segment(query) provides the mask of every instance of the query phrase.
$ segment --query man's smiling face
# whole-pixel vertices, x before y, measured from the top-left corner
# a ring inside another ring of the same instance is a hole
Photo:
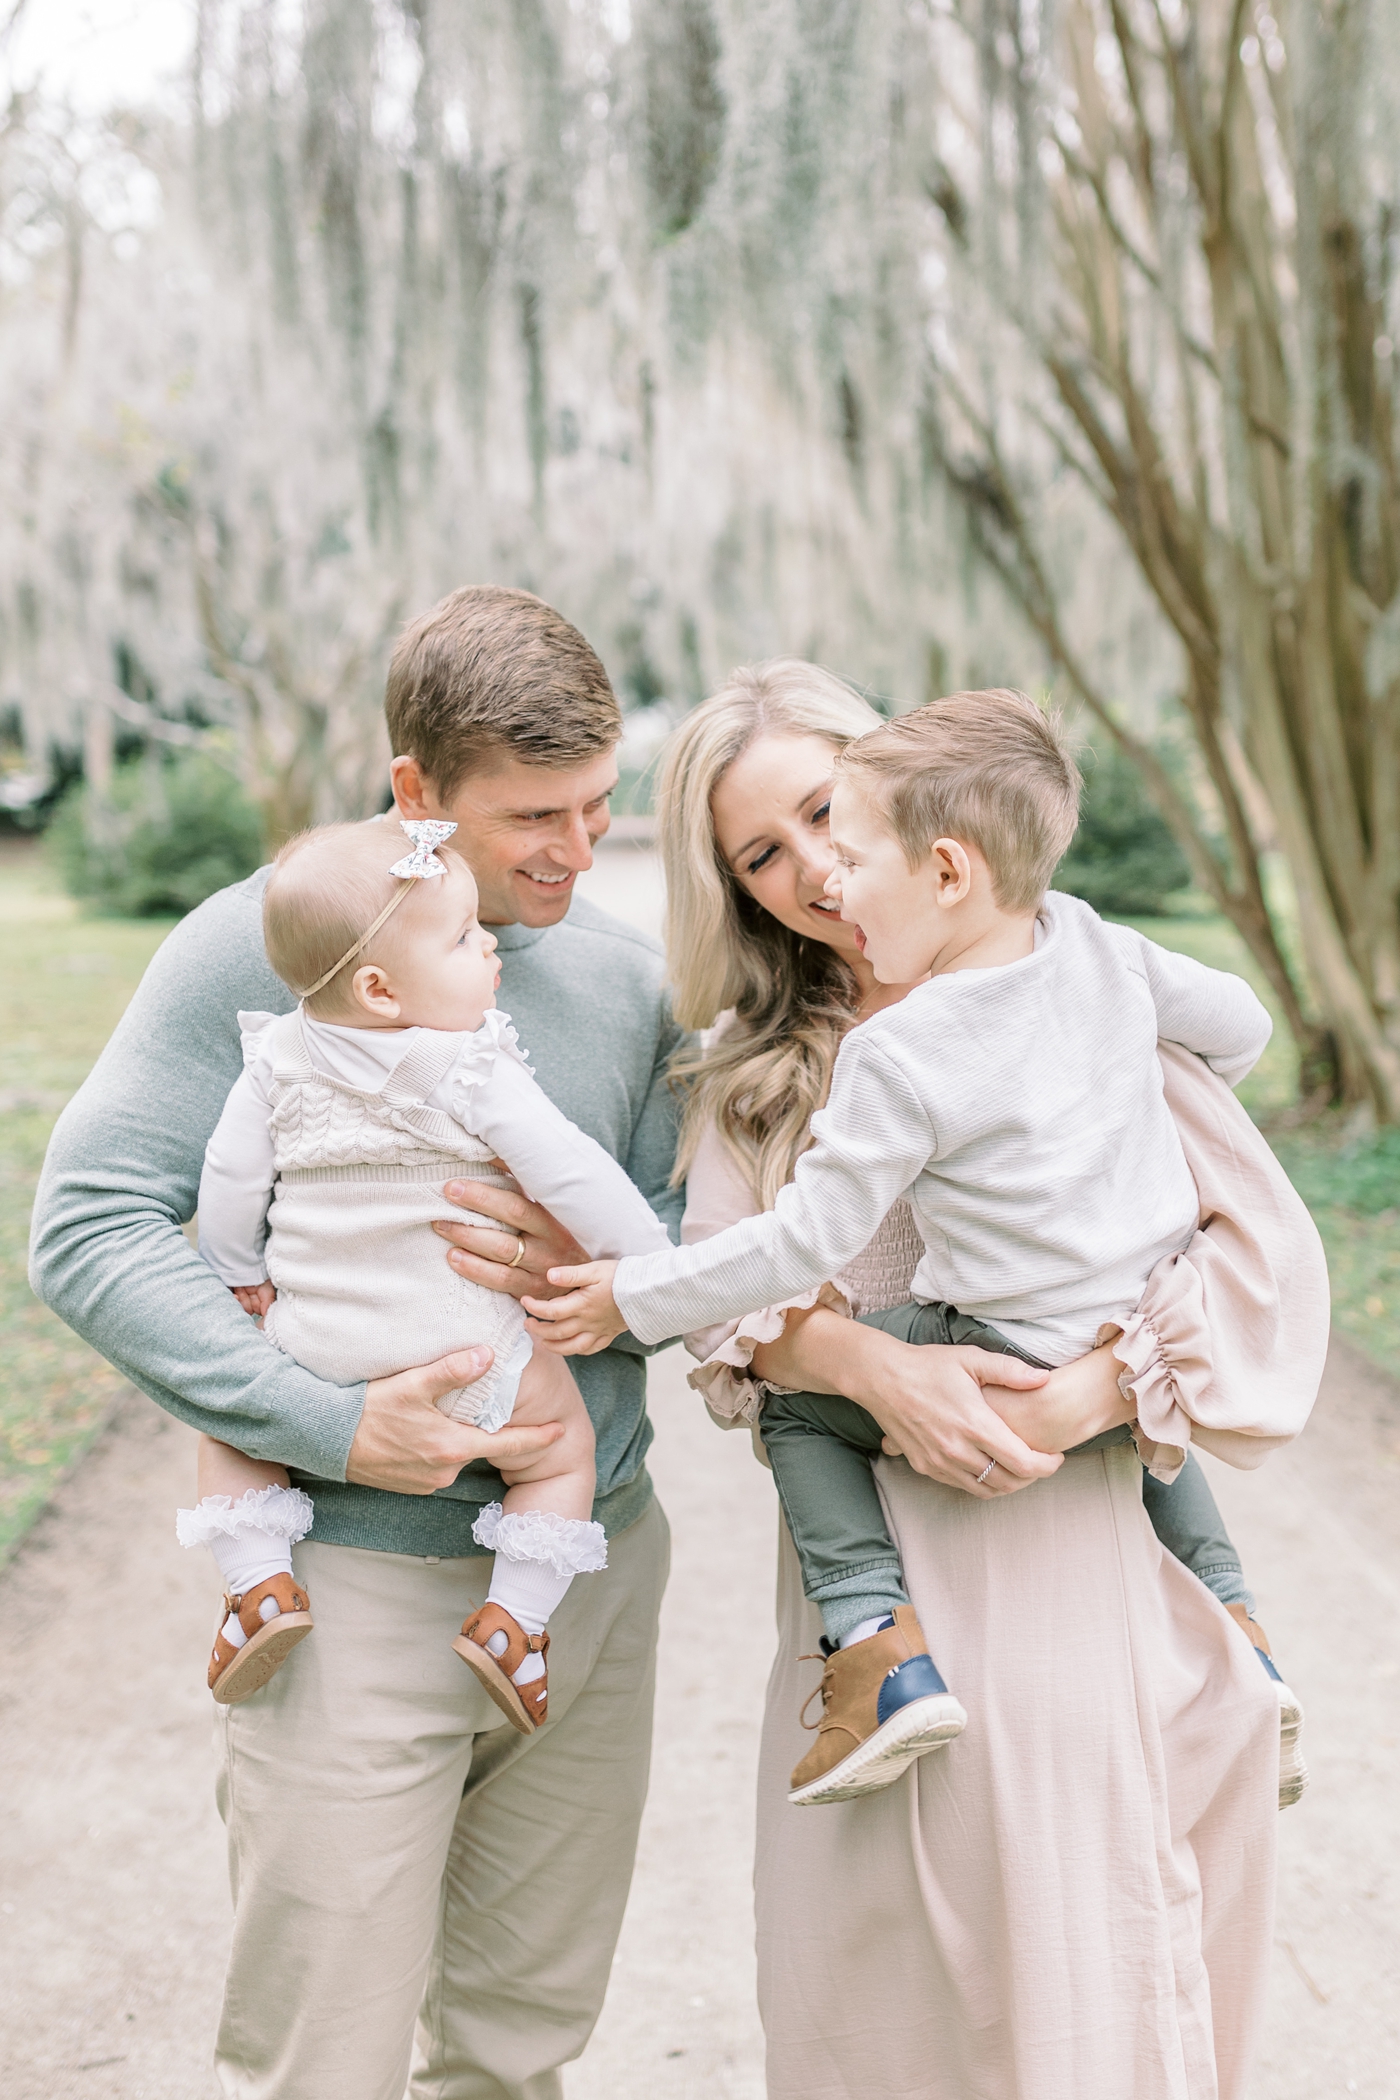
[[[469,774],[442,802],[415,759],[395,758],[391,773],[400,816],[445,818],[459,825],[453,845],[469,861],[480,891],[480,922],[491,925],[517,923],[540,929],[560,922],[570,908],[576,875],[591,867],[593,846],[609,827],[608,799],[619,779],[615,752],[610,750],[574,766],[559,769],[530,765],[504,753],[491,763]]]

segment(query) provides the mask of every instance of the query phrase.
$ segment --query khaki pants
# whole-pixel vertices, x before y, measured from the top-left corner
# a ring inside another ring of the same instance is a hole
[[[232,2100],[403,2100],[417,2016],[413,2100],[559,2100],[559,2066],[580,2055],[600,2011],[624,1910],[649,1772],[657,1619],[669,1561],[669,1529],[657,1504],[609,1545],[609,1569],[576,1579],[551,1625],[550,1720],[538,1737],[524,1738],[505,1722],[449,1645],[467,1611],[485,1600],[489,1557],[437,1562],[310,1542],[296,1550],[297,1573],[309,1590],[317,1628],[272,1682],[244,1705],[219,1710],[219,1807],[227,1827],[236,1927],[215,2062],[221,2089]]]

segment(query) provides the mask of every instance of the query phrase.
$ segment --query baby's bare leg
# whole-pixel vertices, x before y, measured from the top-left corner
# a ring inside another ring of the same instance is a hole
[[[201,1435],[198,1442],[197,1461],[197,1495],[200,1500],[210,1496],[227,1496],[235,1503],[247,1492],[269,1487],[288,1488],[290,1484],[286,1469],[282,1466],[251,1458],[227,1444],[206,1435]]]
[[[220,1440],[201,1435],[197,1455],[197,1504],[177,1513],[177,1538],[188,1548],[208,1546],[220,1570],[229,1598],[242,1600],[238,1611],[228,1609],[210,1665],[209,1683],[218,1698],[226,1703],[260,1687],[296,1642],[312,1629],[304,1591],[295,1583],[291,1547],[310,1530],[314,1511],[307,1495],[291,1486],[284,1466],[252,1458]],[[275,1642],[265,1629],[278,1616],[287,1619]],[[240,1660],[239,1653],[252,1639],[262,1644]]]
[[[581,1520],[591,1517],[595,1488],[594,1437],[591,1421],[565,1360],[537,1347],[523,1375],[511,1417],[512,1425],[562,1424],[564,1435],[526,1465],[501,1471],[509,1488],[502,1505],[507,1513],[535,1510],[551,1511],[565,1518]]]

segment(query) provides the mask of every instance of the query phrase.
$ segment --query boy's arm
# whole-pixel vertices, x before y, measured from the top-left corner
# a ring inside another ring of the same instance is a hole
[[[788,1299],[834,1276],[867,1245],[893,1202],[910,1186],[935,1151],[935,1138],[927,1112],[904,1069],[878,1046],[852,1036],[838,1054],[829,1105],[812,1119],[816,1145],[798,1161],[795,1179],[779,1193],[774,1210],[749,1219],[697,1245],[623,1262],[613,1288],[617,1307],[632,1332],[653,1341]]]
[[[1106,930],[1130,946],[1133,961],[1142,969],[1156,1007],[1159,1037],[1197,1054],[1230,1085],[1236,1085],[1256,1064],[1271,1037],[1273,1021],[1247,982],[1236,975],[1212,969],[1189,956],[1167,950],[1131,929],[1113,926]]]
[[[262,949],[259,892],[243,884],[212,899],[178,926],[159,951],[94,1071],[61,1116],[52,1138],[34,1210],[30,1277],[37,1294],[150,1397],[182,1419],[256,1456],[341,1480],[363,1407],[364,1386],[340,1387],[316,1378],[263,1338],[184,1236],[181,1225],[192,1216],[206,1144],[242,1065],[237,1009],[287,1010],[288,994],[271,974]]]
[[[198,1191],[198,1250],[215,1275],[230,1289],[259,1284],[268,1277],[265,1255],[266,1222],[275,1174],[274,1148],[269,1126],[270,1105],[254,1071],[246,1068],[232,1089],[207,1148]]]

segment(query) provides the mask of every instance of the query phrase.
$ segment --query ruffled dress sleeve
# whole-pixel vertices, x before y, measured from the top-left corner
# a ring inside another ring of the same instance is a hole
[[[751,1372],[754,1349],[781,1336],[789,1312],[823,1304],[848,1315],[852,1306],[836,1283],[825,1283],[786,1302],[683,1336],[685,1348],[699,1361],[688,1382],[700,1392],[712,1417],[725,1428],[754,1423],[764,1391],[785,1389],[767,1385]],[[696,1244],[759,1212],[760,1207],[742,1172],[712,1124],[704,1131],[686,1178],[686,1206],[681,1227],[681,1244]]]
[[[1193,1441],[1234,1466],[1250,1470],[1301,1432],[1315,1402],[1329,1340],[1329,1291],[1325,1255],[1314,1223],[1268,1145],[1228,1086],[1197,1057],[1165,1041],[1159,1047],[1168,1101],[1200,1196],[1200,1228],[1185,1251],[1160,1261],[1113,1351],[1125,1367],[1120,1383],[1138,1407],[1135,1434],[1143,1461],[1158,1478],[1173,1479]]]
[[[481,1113],[482,1093],[491,1080],[501,1059],[518,1066],[532,1079],[535,1074],[508,1014],[499,1009],[491,1009],[485,1015],[481,1026],[469,1035],[446,1081],[447,1106],[452,1116],[477,1135],[475,1117]]]
[[[271,1032],[283,1016],[265,1012],[240,1010],[236,1016],[240,1031],[243,1064],[246,1072],[271,1055]]]

